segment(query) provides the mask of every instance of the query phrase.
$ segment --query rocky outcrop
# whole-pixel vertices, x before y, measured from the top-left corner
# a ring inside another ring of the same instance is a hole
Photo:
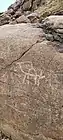
[[[0,15],[0,139],[3,140],[63,140],[63,14],[63,0],[16,0],[16,2],[10,6],[9,6],[8,10]],[[52,14],[54,15],[50,16],[48,16]]]
[[[8,137],[12,136],[11,137],[12,140],[58,140],[63,139],[63,78],[62,80],[63,74],[63,54],[59,52],[57,47],[58,43],[47,41],[45,37],[44,38],[44,33],[42,29],[31,25],[30,23],[21,23],[23,24],[9,25],[5,25],[0,27],[0,131]]]
[[[62,15],[60,16],[50,16],[46,18],[46,19],[42,21],[42,27],[46,34],[46,38],[49,40],[53,41],[57,41],[63,44],[63,16]],[[62,52],[63,52],[63,51],[62,50]]]
[[[2,25],[9,24],[10,20],[10,18],[6,13],[5,15],[4,13],[0,15],[0,27]]]
[[[26,19],[27,18],[28,18],[27,21],[28,23],[30,18],[30,22],[34,23],[37,22],[41,22],[41,20],[50,15],[53,14],[61,15],[63,12],[63,0],[16,0],[16,2],[10,6],[9,7],[7,11],[3,13],[0,17],[0,25],[11,23],[16,24],[16,19],[17,21],[20,16],[21,22],[19,19],[19,23],[22,23],[23,22],[23,18],[22,14],[23,15],[25,16],[24,21],[25,23]]]
[[[40,16],[40,20],[44,19],[46,17],[54,14],[54,15],[58,14],[56,15],[61,15],[63,11],[63,0],[46,0],[43,6],[42,4],[36,11]]]

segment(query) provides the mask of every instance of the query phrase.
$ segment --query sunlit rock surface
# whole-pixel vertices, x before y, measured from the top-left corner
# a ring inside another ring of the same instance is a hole
[[[41,25],[44,31],[45,31],[46,37],[48,40],[55,41],[59,42],[63,44],[63,15],[59,16],[55,16],[57,15],[53,16],[50,16],[46,18],[43,20],[42,21],[42,25]],[[62,47],[62,53],[63,51],[63,45],[61,45]]]
[[[12,24],[21,23],[25,22],[25,19],[28,23],[30,18],[30,22],[32,23],[41,22],[41,20],[48,16],[53,14],[56,15],[63,15],[63,0],[16,0],[16,2],[10,6],[9,6],[7,11],[5,11],[2,15],[1,13],[0,20],[0,26],[5,24],[9,24],[14,23]],[[20,17],[21,21],[19,19],[18,23],[17,21],[19,18],[20,16],[21,18]],[[24,18],[24,22],[23,19],[23,15],[25,16]],[[28,16],[31,14],[33,16]],[[34,16],[33,14],[34,12]]]
[[[45,37],[44,38],[44,33],[42,29],[33,26],[29,23],[27,24],[5,25],[0,27],[0,128],[3,133],[7,136],[10,137],[11,135],[12,140],[53,140],[57,139],[58,140],[63,139],[63,53],[60,53],[58,49],[59,44],[56,42],[47,41]]]
[[[9,9],[3,13],[0,14],[0,140],[63,140],[63,0],[16,0],[16,2],[7,8]]]

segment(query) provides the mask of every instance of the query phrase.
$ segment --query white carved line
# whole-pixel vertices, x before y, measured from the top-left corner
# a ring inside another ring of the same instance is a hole
[[[23,79],[23,85],[26,79],[27,75],[25,75]]]
[[[26,63],[27,63],[31,64],[31,67],[28,71],[28,73],[23,71],[21,64],[25,64],[25,62],[23,62],[19,63],[18,61],[17,65],[18,63],[22,73],[25,74],[23,80],[23,84],[24,84],[27,77],[28,80],[27,82],[29,86],[29,81],[30,77],[33,77],[35,82],[35,85],[39,86],[40,82],[39,84],[40,79],[46,78],[44,77],[46,76],[42,75],[42,69],[39,76],[36,71],[33,67],[33,66],[32,62],[26,61]],[[31,74],[31,72],[30,74],[31,70],[33,70],[35,74]]]
[[[27,114],[26,113],[25,111],[21,111],[18,109],[7,103],[7,101],[5,101],[5,105],[9,106],[9,107],[19,113]]]
[[[39,87],[40,82],[39,84],[40,80],[40,79],[44,79],[45,77],[46,76],[42,76],[38,78],[38,82],[37,84]]]
[[[35,74],[36,75],[32,74],[34,78],[35,82],[36,85],[37,75],[36,71],[33,67],[33,65],[31,69],[29,69],[27,79],[28,77],[28,85],[29,83],[29,79],[31,70],[33,70]]]

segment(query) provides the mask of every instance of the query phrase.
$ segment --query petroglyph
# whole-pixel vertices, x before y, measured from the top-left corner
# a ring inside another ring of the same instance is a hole
[[[19,65],[21,71],[24,75],[23,81],[23,85],[26,81],[27,78],[27,82],[28,86],[30,83],[30,78],[31,76],[34,80],[34,84],[38,86],[39,86],[40,82],[40,80],[45,78],[45,74],[44,76],[41,69],[40,74],[37,74],[37,72],[34,68],[32,62],[28,61],[24,62],[20,62],[16,63]],[[26,72],[23,70],[22,65],[26,66],[25,65],[25,64],[29,65],[26,67],[30,67],[28,70],[28,72]]]
[[[0,83],[7,84],[9,85],[7,86],[11,85],[12,81],[13,83],[14,78],[12,72],[17,75],[17,78],[19,78],[21,83],[24,84],[28,83],[27,84],[29,85],[31,81],[34,85],[39,86],[40,85],[40,81],[43,79],[45,79],[46,85],[48,82],[50,89],[51,87],[52,92],[54,89],[58,89],[58,88],[60,84],[60,81],[62,86],[63,80],[63,75],[62,77],[63,73],[61,72],[62,73],[58,72],[55,73],[51,70],[49,70],[44,76],[44,71],[41,70],[43,69],[37,69],[33,66],[32,62],[28,61],[23,61],[25,62],[17,62],[15,66],[14,64],[14,69],[12,70],[8,69],[10,70],[6,71],[3,73],[2,74],[0,77]],[[10,78],[10,82],[8,82],[9,76]],[[10,73],[10,74],[7,73],[11,72]],[[18,72],[19,70],[19,74]],[[22,72],[22,76],[21,74]]]
[[[18,113],[26,114],[26,112],[18,109],[17,109],[16,105],[15,107],[12,105],[8,104],[6,100],[5,101],[5,105],[9,107],[13,110],[17,112]]]

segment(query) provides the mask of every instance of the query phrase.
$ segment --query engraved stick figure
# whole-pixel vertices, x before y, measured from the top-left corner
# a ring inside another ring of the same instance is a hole
[[[23,71],[21,63],[22,64],[27,64],[27,62],[30,67],[29,68],[31,67],[32,69],[32,62],[28,61],[24,62],[19,63],[18,61],[19,66],[21,70],[21,72],[25,73],[24,74],[23,83],[23,85],[28,75],[28,80],[29,78],[28,74],[29,76],[29,73],[24,71]],[[29,80],[28,83],[29,85]]]
[[[35,81],[35,85],[39,86],[39,83],[40,79],[46,78],[44,77],[46,76],[42,75],[42,69],[39,76],[36,71],[33,67],[33,64],[31,69],[29,69],[28,73],[30,74],[26,77],[29,79],[29,76],[33,76],[33,77]],[[31,75],[32,70],[34,72],[35,73]],[[29,85],[29,80],[28,83]]]
[[[28,78],[28,84],[29,84],[29,76],[32,76],[33,77],[36,85],[36,80],[37,80],[37,73],[36,73],[36,70],[33,68],[33,64],[31,69],[29,69],[29,71],[28,71],[29,75],[27,75],[27,78]],[[34,73],[32,74],[32,72]],[[31,75],[32,74],[32,75]]]
[[[40,83],[39,84],[40,80],[40,79],[44,79],[45,78],[45,74],[44,76],[41,69],[40,75],[37,75],[37,79],[38,77],[37,82],[38,87]]]
[[[35,85],[38,85],[39,87],[39,83],[40,79],[46,78],[44,77],[46,76],[42,75],[42,69],[39,76],[36,71],[33,67],[33,66],[32,62],[28,61],[25,62],[23,62],[19,63],[18,61],[18,63],[22,72],[24,73],[23,83],[23,85],[27,77],[28,81],[27,82],[29,86],[29,81],[30,77],[33,77],[34,79]],[[22,65],[20,64],[25,64],[26,63],[30,64],[30,68],[29,68],[28,72],[26,72],[22,69]],[[32,73],[32,71],[33,71],[33,72]]]

